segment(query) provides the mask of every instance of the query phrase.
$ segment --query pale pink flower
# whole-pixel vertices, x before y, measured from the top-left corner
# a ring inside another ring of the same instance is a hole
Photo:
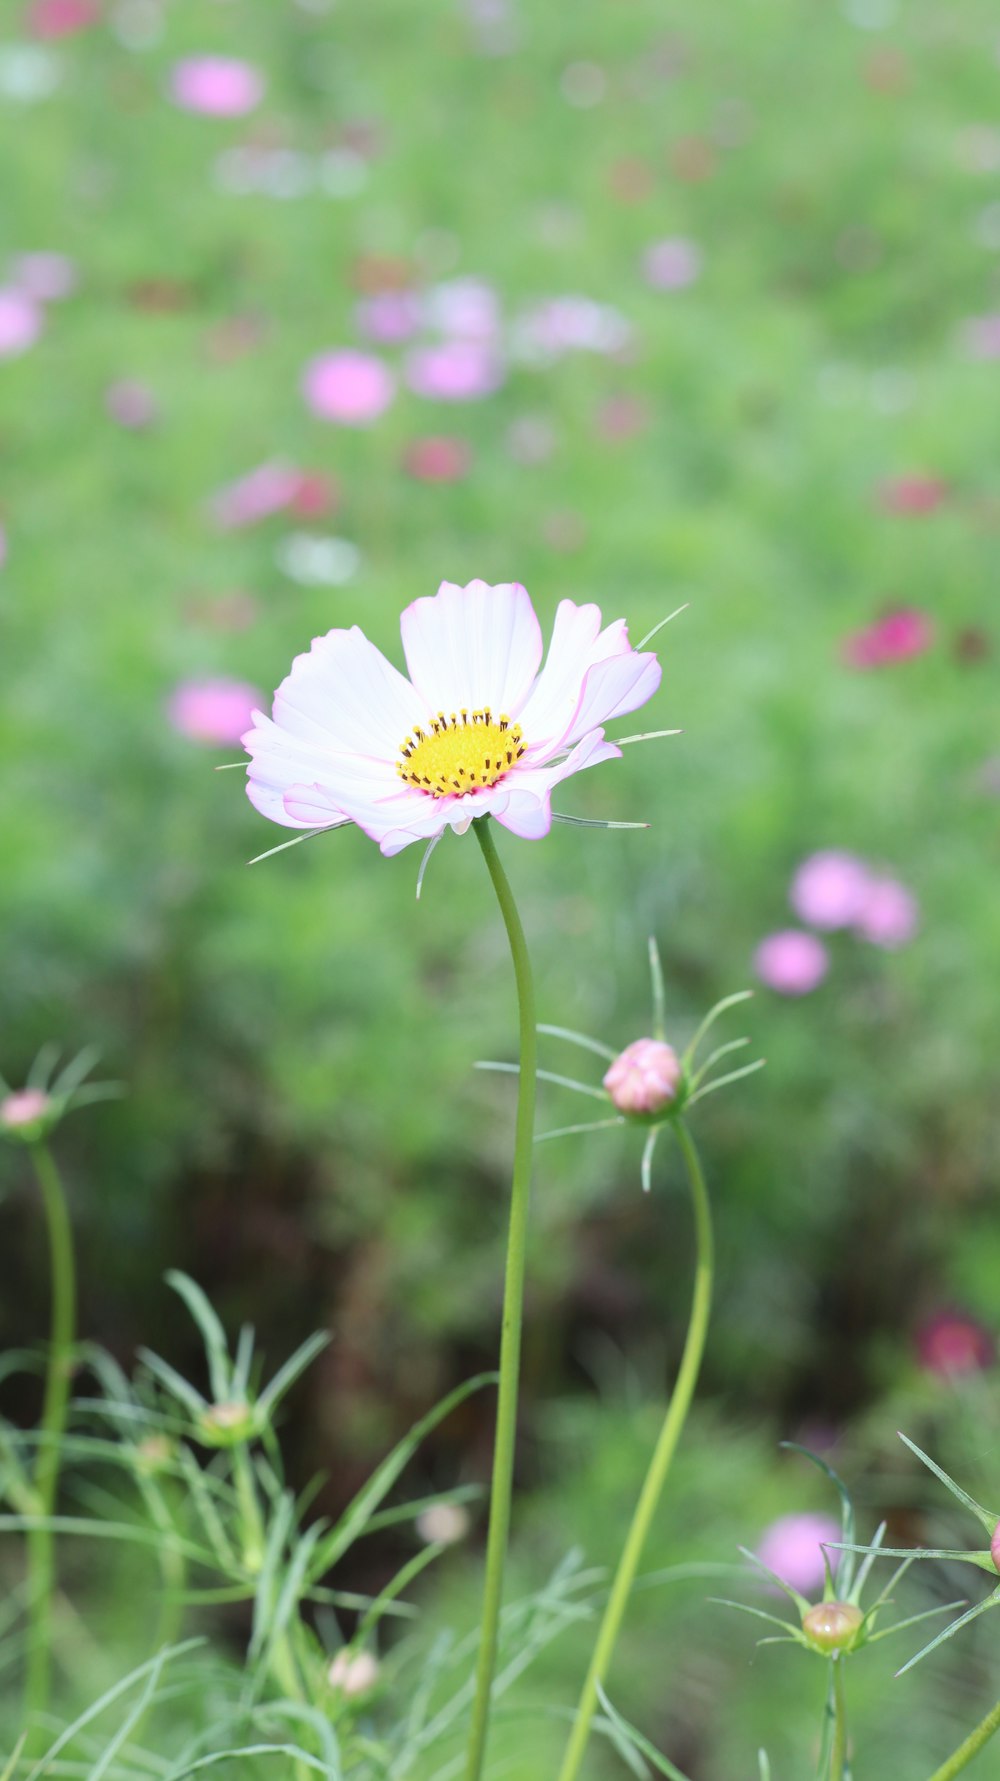
[[[287,827],[312,830],[354,821],[390,856],[416,841],[428,842],[451,828],[460,834],[486,813],[526,840],[542,838],[551,828],[551,792],[563,779],[621,753],[604,735],[604,724],[646,703],[661,682],[657,656],[632,649],[622,619],[603,628],[598,607],[560,602],[544,668],[541,628],[524,587],[475,581],[464,587],[444,582],[435,596],[416,599],[401,615],[402,643],[410,678],[404,678],[357,628],[331,630],[297,659],[275,696],[272,719],[257,711],[243,742],[250,756],[247,794],[262,814]]]
[[[393,375],[379,358],[353,349],[345,349],[318,356],[306,366],[302,387],[306,402],[320,418],[349,426],[366,426],[377,420],[393,400],[395,385]]]
[[[662,1041],[644,1037],[632,1042],[613,1062],[603,1078],[603,1084],[619,1111],[626,1114],[651,1115],[661,1112],[676,1099],[683,1075],[680,1061],[672,1047]]]
[[[349,1699],[367,1694],[378,1683],[380,1668],[373,1654],[365,1650],[353,1651],[346,1647],[338,1653],[329,1666],[327,1676],[329,1686]]]
[[[614,308],[582,295],[569,295],[545,300],[525,311],[515,323],[513,343],[516,356],[530,363],[543,366],[572,351],[584,351],[606,356],[620,353],[631,343],[632,331],[626,319]]]
[[[195,741],[216,746],[232,745],[241,740],[242,734],[252,719],[261,696],[256,688],[246,683],[223,678],[201,680],[188,680],[179,684],[169,702],[169,717],[174,728],[180,733]]]
[[[872,879],[865,900],[853,925],[857,933],[875,945],[891,950],[906,944],[915,936],[919,926],[918,906],[912,894],[904,885],[889,877]]]
[[[175,65],[171,74],[170,89],[172,100],[182,109],[220,117],[240,117],[255,109],[263,95],[265,84],[262,74],[249,63],[235,58],[207,55],[183,59]]]
[[[406,290],[386,290],[376,292],[360,301],[355,312],[358,327],[368,338],[382,344],[396,344],[409,339],[419,330],[422,315],[421,300],[415,292]]]
[[[52,1106],[50,1097],[40,1089],[26,1088],[9,1093],[0,1103],[0,1124],[10,1130],[18,1130],[33,1125],[46,1117]]]
[[[883,484],[878,492],[880,504],[889,512],[900,515],[922,515],[934,511],[944,500],[948,492],[948,484],[938,478],[917,473],[898,477]]]
[[[843,647],[844,658],[850,666],[864,669],[883,666],[912,658],[925,652],[933,643],[933,627],[925,614],[915,609],[905,608],[887,614],[865,629],[848,638]]]
[[[795,872],[790,891],[790,904],[799,918],[817,928],[829,930],[851,926],[859,917],[869,894],[871,879],[869,869],[861,859],[849,853],[837,850],[825,850],[809,856]]]
[[[468,1534],[471,1524],[468,1510],[461,1503],[437,1502],[431,1504],[416,1517],[415,1528],[420,1537],[428,1544],[452,1545],[459,1542]]]
[[[71,259],[61,253],[46,251],[35,251],[17,255],[11,267],[16,285],[32,301],[42,303],[63,299],[71,294],[76,284],[76,269]]]
[[[647,282],[656,289],[671,290],[686,288],[696,281],[702,269],[702,256],[697,244],[687,239],[678,237],[661,240],[648,248],[643,259],[643,271]]]
[[[238,529],[258,522],[292,505],[300,489],[301,475],[294,467],[279,461],[271,461],[261,465],[217,492],[210,501],[210,510],[216,525],[225,530]]]
[[[798,930],[788,929],[767,936],[758,946],[754,955],[754,968],[757,976],[765,985],[784,995],[798,996],[810,993],[822,982],[828,972],[829,958],[825,945],[814,936]]]
[[[40,335],[42,328],[41,312],[35,302],[22,290],[14,286],[0,287],[0,358],[20,355],[31,347]]]
[[[414,349],[407,357],[406,374],[408,385],[418,396],[441,401],[467,401],[481,399],[495,392],[504,380],[503,366],[492,344],[469,339],[453,338],[443,342]]]
[[[967,1314],[959,1312],[940,1312],[921,1325],[916,1336],[917,1355],[921,1366],[927,1371],[946,1377],[983,1370],[991,1366],[995,1357],[994,1339],[986,1328]]]
[[[764,1565],[800,1593],[807,1594],[821,1587],[826,1579],[822,1543],[840,1542],[842,1535],[838,1523],[828,1516],[816,1513],[798,1513],[779,1518],[766,1529],[756,1548],[756,1555]],[[838,1553],[830,1552],[831,1568],[836,1568]]]
[[[496,335],[500,324],[500,305],[496,292],[482,280],[470,277],[445,281],[431,288],[426,294],[424,309],[427,323],[441,333],[456,338],[489,341]]]
[[[472,454],[469,445],[463,440],[446,436],[430,436],[413,441],[406,451],[403,462],[406,472],[418,481],[448,483],[461,480],[471,468]]]

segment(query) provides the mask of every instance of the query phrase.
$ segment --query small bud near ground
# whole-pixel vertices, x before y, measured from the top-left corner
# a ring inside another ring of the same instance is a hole
[[[626,1115],[651,1116],[662,1112],[677,1099],[683,1076],[681,1064],[672,1047],[662,1041],[644,1037],[633,1042],[614,1060],[603,1079],[604,1086],[618,1110]]]
[[[327,1671],[327,1681],[331,1687],[346,1698],[353,1699],[368,1693],[378,1682],[380,1670],[376,1659],[369,1651],[352,1651],[345,1647],[334,1658]]]
[[[803,1631],[814,1648],[825,1654],[852,1651],[865,1621],[860,1607],[848,1602],[829,1601],[812,1606],[802,1617]]]

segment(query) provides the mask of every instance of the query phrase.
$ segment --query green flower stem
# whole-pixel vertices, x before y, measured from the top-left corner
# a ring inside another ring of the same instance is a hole
[[[845,1681],[845,1663],[842,1655],[833,1659],[832,1668],[834,1715],[834,1733],[830,1769],[830,1781],[844,1781],[848,1760],[848,1732]]]
[[[695,1146],[685,1126],[677,1119],[674,1128],[687,1169],[691,1191],[696,1233],[696,1267],[691,1313],[676,1384],[631,1523],[607,1603],[558,1781],[576,1781],[583,1762],[598,1701],[598,1688],[605,1683],[637,1570],[694,1394],[705,1344],[711,1305],[714,1258],[711,1212],[704,1177]]]
[[[41,1190],[48,1234],[51,1296],[50,1337],[39,1447],[34,1471],[35,1513],[38,1519],[28,1532],[29,1637],[25,1681],[24,1711],[30,1739],[33,1726],[46,1709],[49,1689],[51,1640],[51,1609],[55,1575],[54,1539],[50,1523],[55,1508],[72,1368],[76,1298],[72,1233],[64,1191],[54,1160],[45,1142],[31,1144],[32,1161]]]
[[[507,933],[515,974],[519,1012],[519,1083],[499,1367],[500,1371],[483,1604],[474,1702],[466,1771],[467,1781],[480,1781],[485,1750],[493,1679],[496,1666],[503,1577],[509,1535],[523,1310],[527,1226],[532,1166],[537,1052],[535,1004],[531,969],[524,933],[512,892],[494,843],[489,818],[479,818],[473,823],[493,884]]]
[[[962,1771],[1000,1729],[1000,1702],[998,1702],[949,1759],[935,1771],[929,1781],[950,1781]]]

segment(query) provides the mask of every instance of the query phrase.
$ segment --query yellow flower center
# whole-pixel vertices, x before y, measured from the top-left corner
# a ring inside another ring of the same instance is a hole
[[[521,730],[504,715],[494,719],[489,708],[471,712],[464,710],[447,716],[440,711],[425,731],[417,726],[402,744],[396,770],[406,783],[437,798],[458,795],[494,786],[516,763],[525,752]]]

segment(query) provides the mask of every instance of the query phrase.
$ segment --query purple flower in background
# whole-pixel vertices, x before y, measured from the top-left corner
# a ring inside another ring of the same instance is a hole
[[[237,743],[252,721],[254,711],[264,704],[263,695],[253,685],[225,678],[183,681],[176,688],[169,702],[168,713],[173,728],[191,740],[214,746],[225,746]]]
[[[648,248],[643,259],[643,270],[646,281],[655,288],[665,290],[684,289],[696,281],[702,271],[702,256],[697,244],[687,239],[678,237],[661,240]]]
[[[802,864],[793,877],[790,894],[790,904],[800,919],[818,928],[831,930],[851,926],[857,921],[865,905],[871,886],[870,872],[864,862],[850,853],[836,850],[825,850],[811,855]]]
[[[874,944],[889,950],[903,946],[914,937],[919,927],[919,914],[916,900],[906,887],[892,878],[883,877],[870,880],[864,903],[853,925],[860,936]]]
[[[379,358],[353,349],[344,349],[316,357],[307,365],[303,378],[303,393],[308,404],[321,418],[349,426],[366,426],[378,419],[392,401],[395,393],[394,376]]]
[[[422,311],[420,297],[414,291],[400,290],[387,290],[377,292],[361,300],[357,306],[355,314],[359,330],[370,339],[381,344],[395,344],[410,339],[419,329]]]
[[[290,506],[295,499],[301,484],[301,475],[293,466],[277,461],[265,463],[216,493],[210,503],[210,510],[216,525],[225,530],[238,529],[255,523]]]
[[[409,354],[406,364],[406,376],[410,387],[418,396],[442,401],[465,401],[481,399],[494,393],[502,385],[504,374],[502,364],[492,346],[469,339],[452,339],[436,345],[417,348]]]
[[[822,1544],[840,1541],[842,1536],[838,1523],[828,1516],[815,1513],[799,1513],[781,1517],[769,1525],[756,1546],[756,1555],[764,1565],[800,1593],[807,1594],[821,1587],[825,1580],[825,1568]],[[833,1553],[831,1562],[835,1564],[837,1555]]]
[[[76,284],[76,271],[72,260],[60,253],[39,251],[20,254],[13,260],[12,269],[15,285],[33,302],[42,303],[62,299],[71,294]]]
[[[208,55],[184,59],[176,63],[171,73],[170,94],[175,104],[186,110],[219,117],[236,117],[246,115],[258,105],[264,93],[265,82],[260,72],[249,63],[235,58]]]
[[[0,287],[0,358],[20,355],[34,344],[42,331],[42,318],[38,307],[24,291],[12,286]]]
[[[829,967],[829,956],[823,943],[814,936],[799,930],[788,929],[767,936],[758,946],[754,955],[754,969],[759,980],[782,995],[799,996],[810,993],[824,980]]]

